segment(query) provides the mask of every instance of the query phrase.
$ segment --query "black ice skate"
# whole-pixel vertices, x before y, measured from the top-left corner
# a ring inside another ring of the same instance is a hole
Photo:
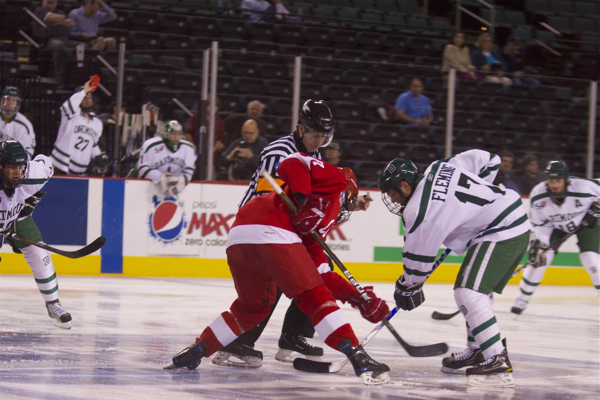
[[[512,374],[513,369],[507,353],[505,338],[503,341],[505,348],[500,354],[496,355],[472,368],[466,369],[467,383],[472,386],[503,386],[505,387],[514,386],[514,380]]]
[[[65,310],[63,308],[59,300],[57,300],[46,302],[46,307],[49,315],[52,319],[55,326],[64,329],[71,329],[71,324],[72,318],[70,314]]]
[[[262,352],[256,350],[251,346],[244,343],[240,344],[233,342],[216,353],[212,360],[213,364],[224,366],[228,366],[244,368],[258,368],[262,366],[263,355]],[[242,361],[235,361],[236,358]]]
[[[452,374],[462,374],[465,372],[460,370],[465,367],[474,366],[484,361],[485,361],[483,354],[480,349],[471,349],[467,348],[467,349],[459,353],[452,353],[450,357],[445,357],[442,361],[442,365],[441,371],[445,373]]]
[[[171,363],[164,367],[164,369],[179,369],[186,368],[192,370],[199,366],[204,355],[208,351],[202,340],[199,340],[198,342],[191,345],[183,350],[175,356],[173,358]]]
[[[378,362],[370,357],[363,348],[359,346],[352,348],[350,340],[346,339],[338,345],[339,350],[347,356],[355,370],[355,374],[359,377],[361,377],[365,385],[375,385],[384,384],[390,382],[389,371],[390,371],[389,367],[385,364]]]
[[[317,359],[323,355],[323,349],[319,347],[313,346],[306,341],[305,337],[299,334],[294,334],[282,333],[282,334],[279,340],[279,349],[275,356],[276,360],[284,362],[293,362],[292,352],[296,352],[306,356],[307,359]]]
[[[514,306],[511,308],[511,312],[514,314],[519,315],[524,311],[527,306],[528,303],[526,301],[519,299],[517,299]]]

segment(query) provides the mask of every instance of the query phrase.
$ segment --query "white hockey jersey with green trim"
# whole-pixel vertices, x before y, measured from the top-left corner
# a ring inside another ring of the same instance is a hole
[[[90,119],[81,112],[80,104],[86,93],[82,90],[75,93],[66,101],[61,105],[61,122],[57,139],[51,154],[55,167],[71,175],[83,175],[86,171],[91,159],[101,154],[98,144],[103,128],[102,122],[96,117],[94,113],[89,113]]]
[[[450,159],[434,162],[428,167],[403,212],[403,220],[405,227],[405,240],[403,250],[404,275],[408,285],[423,282],[431,274],[433,264],[442,245],[462,255],[470,246],[486,241],[498,242],[516,237],[529,231],[531,226],[520,197],[515,191],[502,189],[492,184],[498,170],[500,159],[497,155],[481,150],[472,150],[458,154]]]
[[[600,200],[600,181],[595,179],[585,179],[574,177],[569,177],[569,183],[566,190],[563,204],[559,205],[551,198],[546,186],[546,182],[542,182],[536,185],[532,190],[530,196],[531,205],[530,210],[531,221],[533,225],[535,237],[545,244],[549,244],[553,230],[557,229],[567,233],[574,231],[581,223],[591,204]]]
[[[185,185],[190,181],[194,172],[197,157],[195,147],[188,140],[181,140],[180,145],[176,152],[172,152],[167,146],[162,137],[155,137],[144,141],[137,166],[138,170],[138,177],[152,180],[155,185],[160,181],[163,174],[168,173],[172,175],[177,175],[182,174],[185,178]]]
[[[17,112],[9,121],[4,121],[0,116],[0,140],[3,141],[14,139],[20,143],[28,154],[30,159],[33,157],[36,144],[34,130],[30,121],[23,115]]]
[[[10,198],[0,183],[0,198],[0,229],[8,229],[13,225],[25,203],[25,200],[40,190],[48,181],[53,174],[53,168],[51,159],[43,155],[37,155],[29,164],[29,175],[22,185],[15,189]]]

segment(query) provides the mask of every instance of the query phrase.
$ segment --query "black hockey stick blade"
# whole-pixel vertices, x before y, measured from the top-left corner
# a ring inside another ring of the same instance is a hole
[[[38,242],[32,240],[21,236],[13,232],[2,232],[2,234],[13,239],[21,242],[27,244],[35,246],[66,257],[74,259],[83,257],[93,253],[98,250],[106,243],[106,239],[102,236],[98,237],[98,238],[88,245],[78,250],[74,251],[65,251],[49,246],[44,243]]]
[[[435,356],[442,355],[448,352],[448,345],[445,343],[438,343],[430,345],[420,346],[414,346],[407,343],[400,337],[395,339],[397,339],[408,354],[413,357],[430,357]]]
[[[435,311],[432,313],[431,318],[437,320],[448,320],[452,318],[460,313],[460,309],[455,312],[447,314],[443,313],[438,313],[440,312]]]
[[[330,370],[334,363],[328,362],[322,362],[310,360],[302,358],[296,358],[293,362],[293,367],[297,370],[305,372],[314,373],[333,373],[338,372],[341,368],[334,370]],[[341,365],[341,366],[345,365],[345,362]]]

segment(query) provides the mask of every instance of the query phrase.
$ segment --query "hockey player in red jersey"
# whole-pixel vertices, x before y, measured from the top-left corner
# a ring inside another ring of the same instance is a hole
[[[372,300],[369,304],[363,302],[355,288],[337,274],[323,268],[327,261],[322,249],[309,234],[316,230],[323,238],[338,218],[346,218],[353,207],[358,192],[354,175],[348,168],[343,171],[332,165],[301,153],[293,153],[281,163],[276,171],[284,182],[283,189],[287,195],[299,204],[299,212],[294,216],[275,192],[255,198],[240,209],[228,236],[227,257],[238,297],[227,311],[218,316],[190,346],[175,356],[166,369],[188,368],[193,370],[201,363],[201,358],[210,356],[262,321],[268,313],[278,286],[288,298],[295,298],[299,308],[311,318],[316,331],[328,346],[345,354],[365,384],[380,384],[389,382],[389,367],[372,359],[361,347],[346,317],[334,300],[347,301],[354,307],[359,309],[363,317],[373,323],[380,322],[389,312],[387,304],[368,289],[368,293]],[[351,187],[348,191],[348,179]]]

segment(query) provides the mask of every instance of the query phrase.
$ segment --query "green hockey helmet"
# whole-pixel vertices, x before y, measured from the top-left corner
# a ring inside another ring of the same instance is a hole
[[[406,159],[396,158],[389,162],[378,178],[378,186],[382,193],[382,199],[389,211],[397,215],[401,215],[405,205],[393,201],[388,193],[388,191],[392,189],[399,194],[401,198],[405,198],[400,189],[400,183],[403,181],[407,182],[414,191],[421,175],[418,170],[417,166],[411,161]]]
[[[555,161],[557,160],[549,162],[545,170],[545,175],[547,179],[564,179],[564,184],[558,181],[551,184],[546,180],[546,188],[551,198],[558,199],[564,198],[565,194],[569,181],[568,177],[569,175],[569,169],[564,161]]]
[[[0,99],[0,110],[3,114],[8,115],[13,115],[17,113],[20,107],[21,103],[21,93],[18,87],[12,86],[6,86],[3,90]]]
[[[183,135],[183,127],[178,121],[174,120],[170,120],[164,124],[163,133],[163,138],[167,146],[172,152],[176,152],[179,148],[181,144],[181,140]]]
[[[564,161],[550,161],[547,166],[545,170],[545,174],[547,179],[553,179],[568,178],[569,174],[569,169]]]
[[[8,189],[13,189],[22,185],[27,178],[29,173],[29,164],[28,155],[22,145],[17,140],[8,140],[0,142],[0,163],[1,181],[5,190]]]

